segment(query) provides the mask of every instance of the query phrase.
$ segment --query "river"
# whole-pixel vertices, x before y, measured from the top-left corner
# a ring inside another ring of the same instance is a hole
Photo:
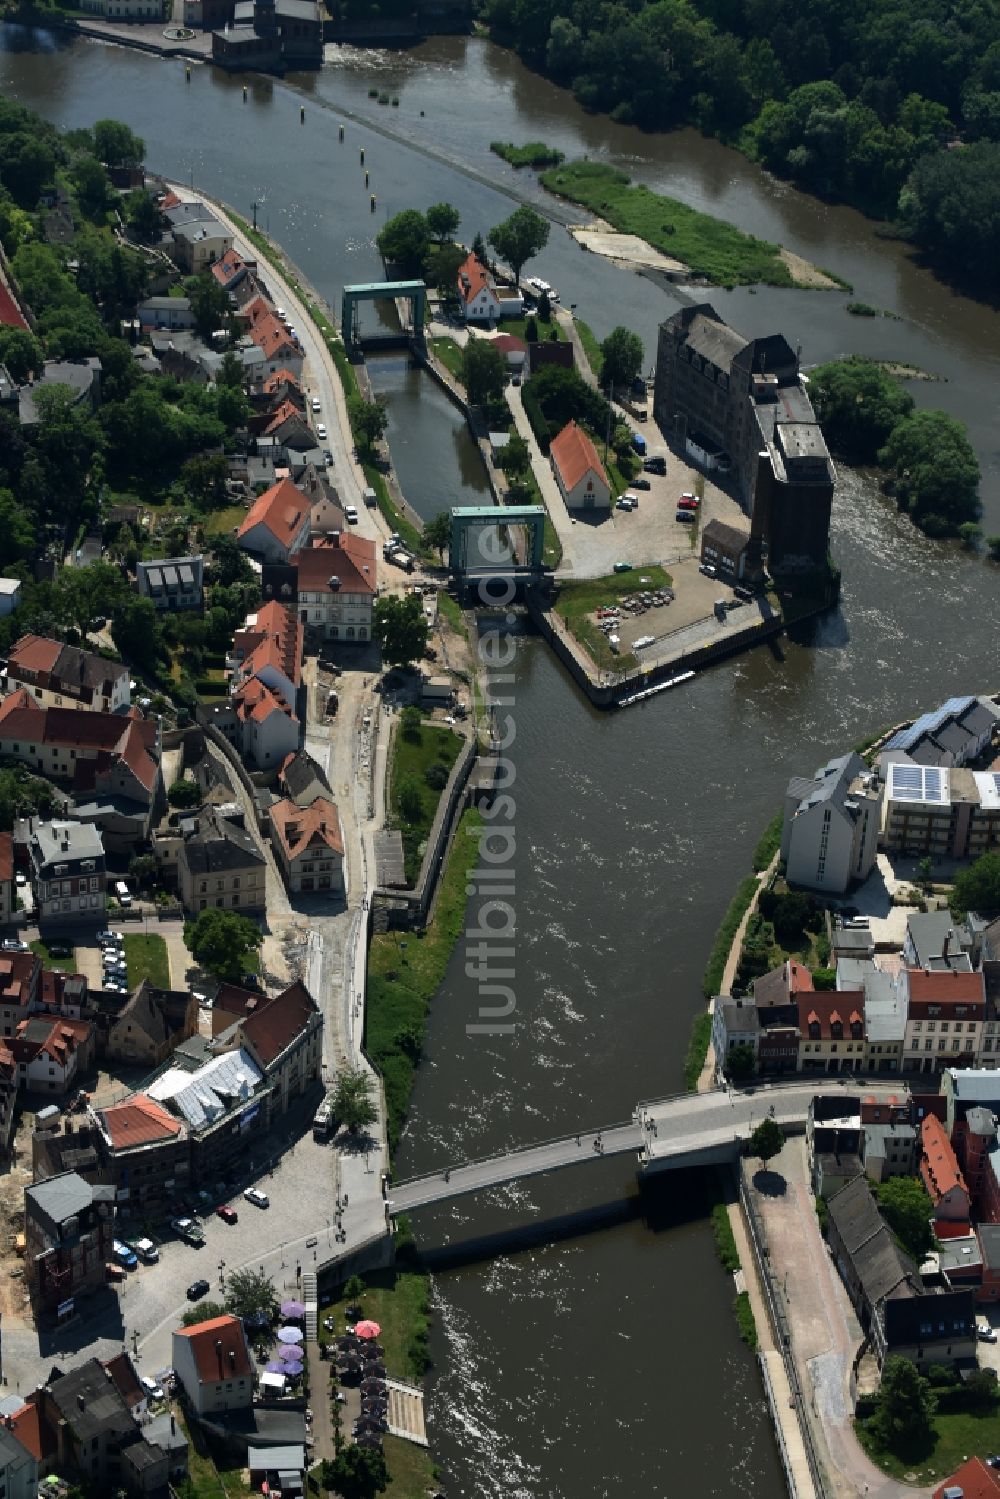
[[[638,1098],[675,1090],[709,945],[727,900],[788,780],[875,729],[958,691],[995,687],[1000,571],[954,547],[927,543],[859,478],[845,474],[835,506],[833,550],[845,573],[842,606],[780,660],[760,649],[618,718],[592,712],[537,639],[518,639],[515,670],[517,1030],[493,1039],[467,1033],[478,1003],[459,948],[437,999],[399,1167],[402,1174],[501,1146],[627,1117]],[[261,219],[334,306],[342,283],[378,274],[372,234],[387,214],[447,198],[460,208],[467,237],[510,212],[505,184],[530,195],[535,189],[488,153],[489,138],[547,139],[571,154],[605,154],[640,178],[740,222],[852,280],[857,297],[901,315],[874,323],[850,318],[841,293],[745,291],[716,295],[721,312],[748,334],[780,329],[802,344],[807,363],[856,349],[914,363],[948,378],[914,392],[963,416],[984,465],[985,527],[1000,530],[995,418],[998,319],[943,289],[852,211],[825,207],[771,181],[738,156],[689,132],[653,138],[590,116],[487,42],[442,38],[403,54],[349,52],[302,85],[314,103],[300,127],[297,96],[279,84],[256,81],[244,106],[240,81],[197,67],[189,85],[180,66],[119,49],[44,41],[14,52],[17,33],[3,29],[0,86],[66,126],[114,112],[146,137],[150,166],[211,190],[246,212],[256,197]],[[436,1276],[430,1432],[448,1493],[553,1499],[696,1491],[777,1499],[784,1491],[753,1360],[736,1340],[729,1284],[715,1263],[708,1229],[680,1180],[668,1186],[656,1230],[635,1223]],[[482,484],[454,415],[394,360],[376,361],[374,375],[392,410],[391,443],[408,498],[426,516],[461,494],[474,502]],[[651,350],[657,321],[678,305],[666,290],[581,252],[557,227],[537,267],[601,334],[620,321],[642,330]],[[629,1177],[611,1162],[419,1220],[421,1235],[453,1239],[610,1198]],[[363,145],[380,207],[371,217],[357,153]],[[374,78],[401,98],[396,110],[367,99]],[[371,123],[349,122],[343,147],[336,138],[343,110],[366,115]]]

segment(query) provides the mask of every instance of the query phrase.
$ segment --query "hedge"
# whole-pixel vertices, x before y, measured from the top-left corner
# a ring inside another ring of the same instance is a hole
[[[780,847],[784,817],[783,811],[778,811],[768,824],[757,844],[752,857],[752,868],[758,872],[763,872],[769,865],[774,855]]]
[[[684,1065],[684,1082],[686,1090],[690,1092],[695,1091],[706,1059],[712,1031],[712,1015],[706,1011],[699,1014],[693,1021],[689,1043]]]
[[[524,411],[540,449],[544,453],[548,453],[551,440],[549,426],[537,398],[531,389],[530,383],[522,387],[522,402]]]

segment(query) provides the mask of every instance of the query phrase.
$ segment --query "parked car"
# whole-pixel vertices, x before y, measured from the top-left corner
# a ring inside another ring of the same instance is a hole
[[[320,398],[314,395],[311,399],[311,407],[312,411],[317,413],[321,411],[321,403]]]
[[[630,482],[633,489],[647,491],[651,490],[651,481],[640,476],[632,478]]]
[[[677,503],[679,509],[688,510],[693,512],[698,510],[698,502],[694,497],[685,495],[680,498]]]
[[[151,1264],[158,1262],[159,1258],[159,1252],[153,1241],[148,1238],[141,1238],[132,1242],[130,1246],[142,1263]]]
[[[684,522],[693,523],[696,519],[696,512],[689,509],[678,509],[675,515],[675,519],[680,522]]]
[[[639,505],[639,495],[631,490],[626,490],[622,496],[622,498],[630,502],[634,508]]]
[[[74,949],[70,943],[59,941],[50,941],[47,945],[47,949],[50,956],[56,958],[66,958],[72,956]]]
[[[619,561],[614,563],[613,570],[616,573],[624,573],[632,570],[632,564],[625,561]]]
[[[615,509],[629,513],[636,508],[634,502],[624,494],[617,500]]]
[[[27,883],[27,876],[21,871],[17,871],[15,875],[15,882],[18,887],[24,887]]]
[[[188,1300],[193,1301],[199,1300],[209,1292],[210,1286],[208,1280],[200,1279],[192,1283],[187,1289],[186,1295]]]
[[[644,471],[660,475],[666,475],[666,458],[662,456],[652,456],[645,459],[643,463],[643,467]]]
[[[119,931],[105,929],[97,932],[97,942],[102,943],[108,942],[117,943],[124,941],[124,934]]]
[[[358,524],[359,518],[359,514],[356,506],[347,504],[344,508],[344,515],[349,524]]]
[[[191,1217],[185,1216],[171,1219],[170,1226],[180,1237],[194,1247],[200,1247],[204,1242],[204,1235],[199,1225]]]
[[[981,1322],[977,1324],[977,1338],[981,1341],[992,1343],[997,1342],[997,1333],[989,1323]]]
[[[269,1207],[269,1199],[267,1195],[259,1190],[251,1187],[246,1189],[243,1193],[243,1198],[258,1208],[265,1209]]]
[[[228,1205],[221,1205],[215,1210],[218,1217],[228,1224],[235,1224],[238,1220],[238,1215],[235,1209]]]
[[[148,1399],[153,1400],[163,1400],[165,1397],[164,1389],[150,1376],[140,1376],[140,1382],[145,1393]]]
[[[24,952],[29,951],[28,944],[18,939],[8,937],[3,939],[2,944],[2,950],[10,952]]]
[[[701,563],[699,566],[699,571],[706,576],[713,579],[716,575],[716,569],[714,565],[709,563]]]
[[[322,423],[316,423],[316,436],[322,441],[327,439],[327,427]]]
[[[138,1268],[138,1259],[131,1247],[122,1241],[114,1239],[112,1245],[112,1255],[116,1261],[129,1271]]]

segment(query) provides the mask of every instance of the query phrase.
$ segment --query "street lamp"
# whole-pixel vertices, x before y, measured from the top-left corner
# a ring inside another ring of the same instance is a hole
[[[220,1291],[224,1292],[225,1288],[224,1283],[224,1277],[225,1263],[224,1259],[220,1259],[218,1268],[219,1270],[219,1277]]]

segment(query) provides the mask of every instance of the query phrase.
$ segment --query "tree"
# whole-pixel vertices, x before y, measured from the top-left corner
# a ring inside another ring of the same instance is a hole
[[[422,274],[431,238],[430,230],[425,215],[414,209],[407,209],[389,219],[376,238],[376,246],[385,264],[394,266],[402,275],[418,276]]]
[[[461,247],[450,244],[445,244],[435,249],[430,255],[426,273],[427,282],[436,288],[443,301],[450,304],[458,304],[458,272],[466,257],[466,252]]]
[[[885,1359],[875,1413],[869,1418],[869,1429],[875,1433],[883,1445],[891,1450],[926,1431],[936,1410],[936,1399],[926,1378],[920,1375],[915,1365],[904,1357],[892,1355]]]
[[[358,1068],[347,1067],[338,1076],[332,1099],[333,1111],[352,1135],[376,1122],[378,1115],[372,1096],[372,1082],[368,1073]]]
[[[640,337],[620,324],[601,342],[600,351],[602,360],[601,371],[601,383],[605,390],[628,390],[641,371],[644,354],[643,344]]]
[[[129,862],[128,871],[130,878],[134,879],[141,887],[146,888],[153,884],[159,869],[158,861],[153,854],[139,854],[133,856]]]
[[[209,271],[205,271],[197,276],[189,279],[186,285],[196,329],[202,338],[207,340],[214,332],[227,325],[231,312],[229,294]]]
[[[726,1054],[723,1060],[724,1071],[729,1078],[734,1081],[744,1081],[753,1076],[756,1070],[756,1056],[752,1046],[745,1044],[740,1044],[731,1048]]]
[[[203,798],[202,793],[196,781],[181,778],[173,782],[167,793],[168,800],[171,806],[180,809],[188,809],[199,805]]]
[[[926,856],[920,859],[917,868],[917,874],[920,885],[925,893],[929,891],[932,883],[932,878],[933,862],[930,856]]]
[[[507,382],[507,365],[505,357],[492,341],[483,338],[469,337],[463,351],[463,381],[471,405],[486,405],[491,401],[500,399]]]
[[[413,774],[401,776],[395,788],[395,801],[401,815],[406,822],[415,823],[421,818],[423,810],[423,796],[419,780]]]
[[[415,705],[408,705],[402,712],[400,716],[400,731],[404,739],[409,742],[419,744],[422,740],[422,716],[420,708]]]
[[[220,1303],[210,1300],[204,1300],[197,1305],[187,1309],[182,1316],[182,1324],[186,1327],[194,1326],[205,1321],[212,1320],[226,1314],[226,1307]]]
[[[82,213],[94,223],[101,224],[105,222],[107,211],[117,202],[117,195],[103,166],[93,156],[82,156],[73,164],[72,175]]]
[[[481,264],[485,265],[487,261],[487,253],[486,246],[481,232],[477,231],[474,237],[471,249],[472,253]]]
[[[197,454],[184,462],[180,474],[181,481],[196,504],[202,509],[213,510],[225,505],[227,501],[226,483],[229,476],[229,468],[225,453]]]
[[[154,195],[145,189],[136,189],[124,199],[124,216],[131,232],[140,242],[154,244],[160,239],[166,220]]]
[[[145,155],[145,143],[124,123],[111,119],[103,119],[96,122],[93,127],[94,149],[99,160],[109,167],[126,167],[141,165]]]
[[[165,652],[162,627],[152,600],[134,595],[128,595],[115,605],[111,618],[111,638],[123,658],[135,664],[139,669],[151,673],[155,671]]]
[[[379,1448],[365,1448],[353,1443],[343,1448],[333,1461],[324,1460],[321,1477],[324,1487],[337,1492],[341,1499],[373,1499],[387,1488],[390,1476],[383,1451]]]
[[[254,579],[254,574],[247,555],[232,536],[220,535],[212,540],[212,572],[216,581],[227,588],[237,583],[250,582]]]
[[[22,383],[26,381],[33,371],[40,370],[43,362],[43,353],[38,341],[28,329],[12,326],[0,326],[0,364],[4,365],[15,382]]]
[[[436,549],[443,560],[443,551],[450,545],[452,522],[450,512],[441,510],[433,519],[425,523],[423,531],[423,538],[426,544]]]
[[[920,1178],[900,1176],[878,1184],[873,1188],[882,1214],[899,1243],[919,1266],[934,1247],[932,1224],[932,1203]]]
[[[550,297],[547,292],[543,292],[538,300],[537,309],[538,320],[545,324],[550,324],[552,316],[552,309]]]
[[[990,917],[1000,912],[1000,852],[987,852],[956,874],[953,885],[951,900],[952,910],[957,914],[972,911]]]
[[[529,446],[525,439],[518,433],[514,432],[499,457],[500,466],[507,475],[520,475],[527,474],[531,467],[531,458]]]
[[[38,423],[32,435],[33,445],[43,464],[46,480],[51,493],[59,496],[60,514],[65,517],[68,501],[71,514],[82,497],[92,462],[105,445],[104,433],[86,403],[78,403],[77,392],[59,382],[37,387],[33,399],[38,413]]]
[[[374,451],[375,446],[384,435],[388,425],[388,412],[384,403],[377,401],[367,401],[359,396],[350,396],[348,400],[348,412],[352,431],[360,447],[371,455]]]
[[[195,920],[184,925],[184,943],[199,963],[220,978],[233,982],[240,982],[246,969],[248,958],[259,949],[262,941],[262,932],[256,922],[235,912],[216,908],[208,908],[198,914]]]
[[[1000,285],[1000,142],[985,140],[958,150],[940,150],[919,157],[899,198],[899,213],[916,241],[944,272],[976,289],[992,295]]]
[[[364,1280],[359,1274],[353,1274],[347,1281],[344,1287],[344,1297],[350,1300],[356,1300],[363,1295],[366,1289],[366,1285]]]
[[[509,218],[493,228],[488,235],[489,243],[499,256],[510,265],[515,281],[519,282],[522,269],[525,263],[539,253],[547,244],[549,236],[549,223],[537,211],[527,205],[522,205]]]
[[[373,611],[373,636],[379,645],[383,661],[392,667],[405,665],[422,656],[428,637],[428,623],[419,597],[411,594],[401,598],[391,595],[383,595],[376,600]]]
[[[445,201],[428,207],[425,217],[426,224],[431,236],[441,245],[454,238],[460,222],[460,212],[453,206]]]
[[[909,392],[871,359],[851,357],[820,366],[810,373],[809,392],[825,435],[833,451],[851,463],[873,464],[881,447],[886,443],[895,426],[913,411],[914,401]]]
[[[15,563],[24,561],[33,556],[37,545],[37,538],[34,526],[22,503],[17,500],[10,489],[4,488],[0,490],[0,566],[7,568]]]
[[[752,1131],[749,1143],[749,1153],[761,1162],[762,1168],[771,1159],[780,1152],[784,1144],[784,1134],[780,1126],[773,1117],[767,1116]]]
[[[985,536],[985,541],[991,561],[1000,561],[1000,534],[994,533]]]
[[[57,799],[55,791],[47,781],[34,777],[22,765],[12,765],[7,768],[0,769],[0,830],[9,832],[17,819],[36,813],[50,814],[56,809]]]
[[[274,1322],[280,1311],[280,1300],[272,1279],[266,1274],[252,1268],[234,1270],[226,1277],[225,1309],[232,1315],[262,1328]]]
[[[978,461],[966,434],[964,425],[943,411],[916,411],[896,425],[878,456],[879,463],[889,471],[889,486],[901,508],[907,511],[915,523],[932,536],[954,532],[960,523],[978,516],[980,471]]]
[[[965,548],[972,551],[976,551],[983,534],[983,528],[976,522],[968,521],[958,525],[958,534]]]
[[[56,163],[56,154],[50,142],[21,132],[3,137],[3,157],[0,172],[4,184],[14,201],[23,209],[34,209],[44,188],[53,181]]]

